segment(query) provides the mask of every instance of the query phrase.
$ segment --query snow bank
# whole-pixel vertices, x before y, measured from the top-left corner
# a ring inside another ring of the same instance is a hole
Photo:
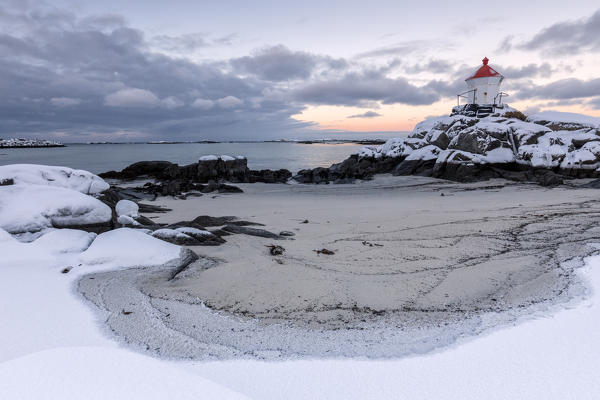
[[[102,264],[114,264],[120,267],[149,266],[156,266],[168,264],[180,258],[181,247],[155,238],[137,230],[128,228],[122,228],[103,233],[98,236],[87,250],[80,255],[79,260],[82,263],[91,265]]]
[[[55,186],[18,184],[20,185],[0,186],[0,227],[12,234],[35,233],[42,232],[53,227],[68,227],[107,223],[111,220],[112,214],[110,207],[95,198],[74,190]]]
[[[532,122],[541,123],[544,125],[549,124],[563,124],[567,125],[570,124],[574,127],[580,128],[578,127],[600,128],[600,117],[594,117],[576,113],[561,112],[553,111],[545,111],[528,116],[527,120]]]
[[[205,399],[224,400],[240,400],[249,398],[207,379],[186,371],[176,364],[155,359],[118,348],[89,347],[66,347],[56,348],[32,354],[0,364],[0,391],[5,399],[22,399],[99,400],[114,399],[143,400],[166,399],[191,400]]]
[[[109,188],[109,185],[101,178],[89,172],[82,170],[77,170],[66,167],[52,166],[29,164],[14,164],[10,165],[0,166],[0,180],[9,179],[13,179],[16,184],[23,184],[46,185],[71,189],[86,194],[97,194]]]
[[[50,231],[32,242],[26,243],[19,242],[4,230],[0,229],[0,252],[2,255],[0,266],[20,265],[24,264],[39,263],[47,265],[55,265],[62,254],[66,255],[79,253],[87,249],[96,237],[96,234],[78,230],[66,229],[58,229]]]

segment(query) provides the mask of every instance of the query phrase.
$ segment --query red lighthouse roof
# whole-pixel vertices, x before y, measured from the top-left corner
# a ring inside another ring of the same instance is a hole
[[[486,56],[482,61],[483,65],[476,71],[474,75],[466,79],[467,81],[473,79],[487,77],[502,76],[501,74],[488,65],[489,60]]]

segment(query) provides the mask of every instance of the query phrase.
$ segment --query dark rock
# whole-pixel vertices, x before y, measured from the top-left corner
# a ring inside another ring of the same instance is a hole
[[[542,186],[555,186],[560,185],[564,183],[562,177],[549,170],[539,170],[541,171],[536,171],[535,176],[537,182]]]
[[[448,148],[455,149],[476,154],[484,154],[491,150],[501,147],[502,145],[501,141],[493,137],[489,134],[480,130],[466,130],[459,133],[449,144]]]
[[[596,179],[592,181],[582,185],[579,186],[582,188],[589,188],[600,189],[600,179]]]
[[[295,233],[290,231],[282,231],[278,234],[281,236],[290,237],[295,236]]]
[[[441,149],[446,149],[448,146],[450,142],[450,138],[448,136],[445,132],[442,132],[439,134],[432,140],[429,143],[438,147]]]
[[[335,253],[334,251],[324,248],[320,250],[314,250],[317,254],[332,255],[336,254]]]
[[[248,235],[274,239],[284,239],[280,235],[273,233],[263,229],[251,228],[243,226],[227,225],[221,229],[225,230],[224,231],[237,234],[244,234]]]
[[[268,246],[270,255],[275,256],[281,255],[283,254],[285,250],[282,246],[276,245],[270,245]]]
[[[227,225],[246,226],[252,226],[250,225],[258,226],[262,226],[264,225],[259,223],[248,221],[238,220],[237,217],[233,216],[213,217],[204,215],[196,218],[191,222],[193,222],[206,227],[210,227]]]
[[[159,206],[151,205],[143,203],[138,203],[139,211],[141,213],[164,213],[169,211],[173,211],[171,209]]]
[[[7,178],[9,179],[0,179],[0,186],[5,186],[12,185],[14,184],[14,180],[11,178]]]
[[[428,176],[431,175],[436,162],[436,159],[430,160],[405,160],[401,162],[393,169],[392,173],[394,176],[413,175],[419,174]]]

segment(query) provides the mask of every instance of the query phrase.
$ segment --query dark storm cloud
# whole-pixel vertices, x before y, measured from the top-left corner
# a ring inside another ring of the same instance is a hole
[[[54,131],[70,133],[76,138],[89,133],[126,130],[143,132],[149,136],[161,135],[195,137],[207,134],[214,136],[225,132],[242,137],[250,130],[267,135],[281,135],[281,130],[298,128],[303,125],[291,120],[290,116],[301,111],[302,107],[291,103],[282,96],[277,98],[263,95],[271,87],[258,79],[240,78],[234,73],[226,72],[211,63],[200,64],[151,52],[142,32],[124,25],[123,19],[113,16],[101,16],[79,19],[72,14],[52,9],[36,9],[20,13],[2,9],[0,15],[11,20],[12,28],[0,27],[0,90],[3,94],[0,99],[1,134],[35,134]],[[191,107],[198,98],[215,104],[213,108]]]
[[[368,106],[373,102],[380,102],[384,104],[392,104],[396,103],[414,105],[420,105],[431,104],[440,98],[439,94],[433,88],[428,85],[420,87],[413,85],[404,78],[391,79],[378,71],[369,71],[360,73],[349,73],[338,79],[314,82],[298,90],[295,94],[297,100],[312,104],[321,104],[355,106]]]
[[[576,54],[588,51],[600,51],[600,9],[591,16],[580,20],[560,22],[545,28],[530,40],[520,45],[519,48],[527,50],[539,50],[551,54],[563,55]]]
[[[254,75],[261,79],[272,81],[281,81],[301,79],[308,79],[318,66],[322,65],[330,69],[343,69],[347,64],[345,60],[315,55],[307,52],[299,51],[293,51],[282,45],[278,45],[257,50],[251,55],[233,59],[230,62],[234,69],[241,72]]]
[[[374,111],[368,111],[366,112],[361,114],[357,114],[346,117],[348,118],[374,118],[382,116],[382,114],[380,114]]]

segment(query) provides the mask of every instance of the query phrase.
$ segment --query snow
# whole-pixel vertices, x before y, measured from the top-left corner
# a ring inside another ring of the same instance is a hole
[[[120,225],[125,226],[140,226],[142,225],[133,218],[127,215],[122,215],[117,218],[117,221]]]
[[[0,393],[4,393],[6,399],[83,399],[87,400],[124,399],[138,399],[142,400],[163,399],[191,400],[206,399],[247,399],[249,398],[206,379],[185,371],[174,364],[154,359],[120,349],[101,347],[67,347],[47,350],[25,356],[0,364]]]
[[[203,362],[175,362],[153,358],[130,351],[105,337],[99,328],[97,318],[71,289],[77,278],[86,271],[87,266],[77,267],[67,274],[61,274],[59,268],[68,265],[70,254],[61,253],[51,260],[24,258],[19,265],[0,259],[0,304],[9,306],[0,308],[0,320],[4,322],[0,334],[0,391],[5,399],[92,399],[119,398],[151,400],[168,398],[187,399],[207,398],[216,399],[254,398],[259,399],[398,399],[549,399],[595,399],[600,391],[600,344],[597,339],[600,335],[600,257],[592,257],[578,273],[589,282],[594,295],[581,303],[571,305],[552,314],[540,314],[525,322],[505,328],[438,352],[395,360],[328,359],[273,362],[238,360]],[[0,254],[6,254],[7,234],[0,231]],[[122,265],[121,261],[113,260],[112,268]]]
[[[153,231],[152,236],[159,238],[171,239],[172,238],[192,239],[192,238],[183,232],[177,229],[178,230],[174,229],[162,228],[164,229],[160,229]]]
[[[110,221],[112,214],[110,207],[95,198],[74,190],[56,186],[17,184],[19,185],[0,186],[0,227],[11,233],[36,233],[43,232],[52,227],[62,227],[103,223]]]
[[[575,113],[551,111],[546,111],[534,114],[527,117],[527,121],[538,122],[546,121],[552,123],[560,123],[578,125],[591,128],[600,128],[600,117],[596,117]]]
[[[109,185],[101,178],[89,172],[81,170],[77,170],[66,167],[38,165],[32,164],[14,164],[10,165],[0,166],[0,180],[9,179],[13,179],[16,184],[24,184],[47,185],[71,189],[86,194],[97,194],[109,188]]]
[[[221,155],[220,158],[221,160],[226,161],[234,161],[235,159],[236,158],[226,155]]]
[[[201,156],[199,159],[199,161],[214,161],[218,160],[218,157],[215,155],[204,155],[206,156]]]
[[[211,235],[213,235],[210,231],[197,229],[198,228],[186,227],[182,227],[180,228],[176,228],[175,231],[188,235],[213,236]]]
[[[79,253],[87,249],[96,236],[96,234],[78,230],[66,229],[56,229],[45,234],[34,241],[29,243],[23,243],[18,241],[12,237],[5,231],[0,228],[0,248],[2,248],[2,264],[7,265],[12,263],[17,264],[25,262],[33,262],[46,263],[63,254],[74,253]]]
[[[246,399],[247,397],[210,380],[184,370],[180,364],[156,359],[134,353],[109,340],[99,328],[97,317],[74,291],[73,287],[80,276],[86,272],[119,268],[129,265],[161,265],[179,254],[179,247],[155,239],[145,234],[127,229],[121,229],[97,236],[83,231],[63,229],[53,231],[30,243],[20,243],[0,228],[0,319],[2,326],[0,333],[0,398],[5,399],[47,399],[51,400],[88,399],[132,399],[149,400],[170,398],[185,399]],[[99,260],[93,253],[108,254],[103,264],[79,265],[81,252],[94,262]],[[66,267],[73,268],[67,273],[60,273]],[[84,250],[93,239],[92,247]]]
[[[126,216],[134,218],[139,216],[139,209],[138,205],[134,202],[129,200],[121,200],[115,205],[115,210],[118,216]]]
[[[179,258],[181,247],[155,238],[137,230],[128,228],[121,228],[103,233],[98,236],[86,251],[79,256],[78,261],[84,264],[95,265],[105,264],[116,265],[123,268],[138,266],[151,266],[168,264]]]

